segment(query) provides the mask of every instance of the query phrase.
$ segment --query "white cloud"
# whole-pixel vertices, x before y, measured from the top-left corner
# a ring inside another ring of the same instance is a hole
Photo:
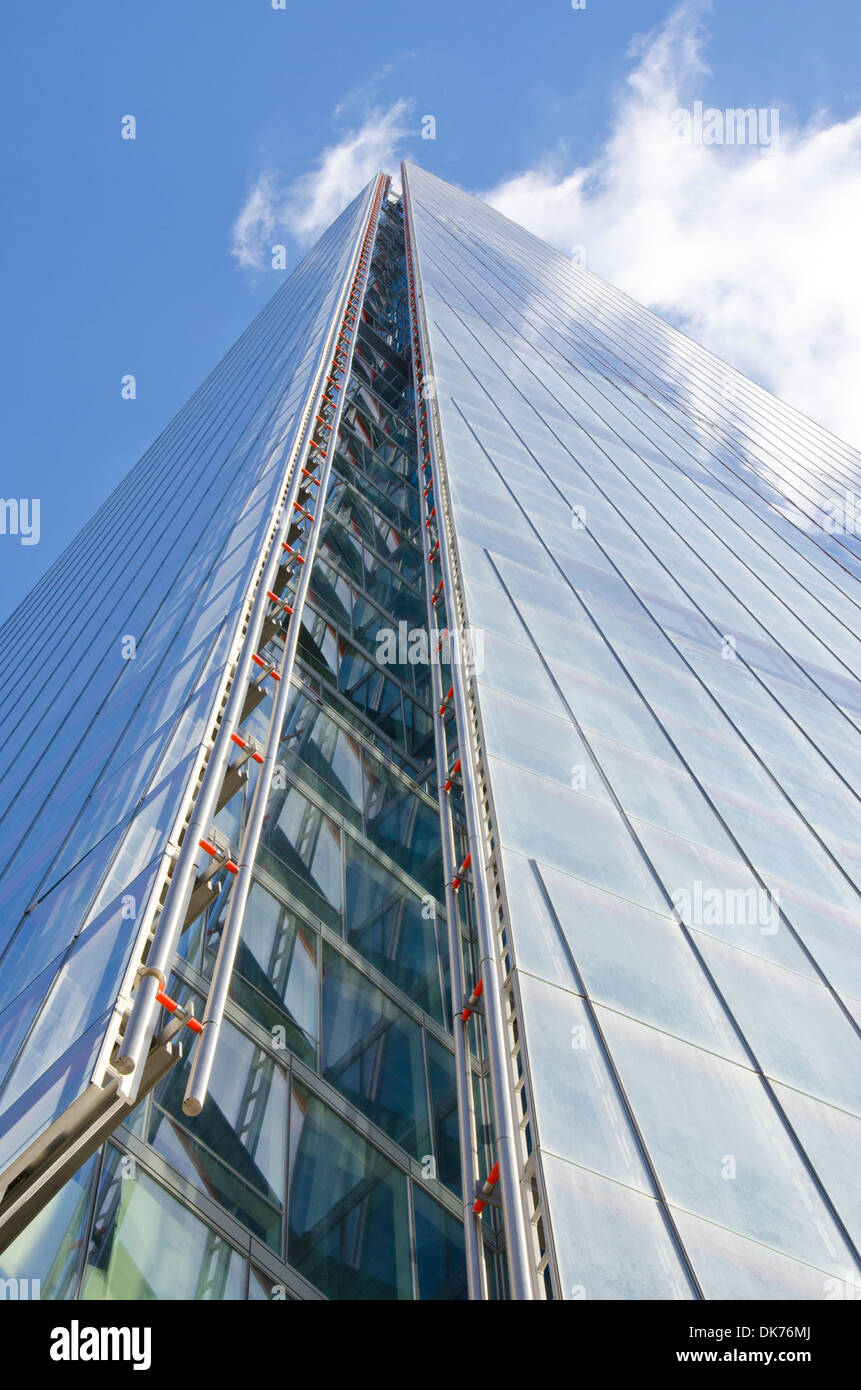
[[[269,249],[276,220],[272,175],[264,173],[259,176],[234,224],[231,251],[242,268],[262,269],[264,251]]]
[[[704,345],[852,443],[861,443],[861,276],[858,272],[858,227],[861,223],[861,115],[830,125],[825,117],[803,128],[793,127],[782,111],[777,147],[740,149],[724,145],[682,145],[669,120],[673,111],[705,98],[704,39],[696,20],[701,7],[681,6],[661,28],[640,42],[606,141],[588,167],[564,168],[557,156],[512,177],[483,196],[497,208],[567,253],[584,246],[588,268],[670,319]],[[744,105],[769,108],[778,104],[752,91]],[[705,105],[718,106],[711,83]]]
[[[403,141],[410,132],[406,122],[409,104],[406,100],[398,100],[387,109],[370,111],[361,127],[325,149],[314,167],[283,189],[274,173],[266,172],[259,176],[234,224],[231,251],[241,268],[262,269],[268,262],[272,244],[290,236],[303,247],[312,243],[380,169],[391,170],[398,165]]]

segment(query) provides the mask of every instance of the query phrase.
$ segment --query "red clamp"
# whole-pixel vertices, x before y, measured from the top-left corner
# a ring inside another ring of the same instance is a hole
[[[459,756],[450,771],[449,776],[444,785],[443,789],[446,794],[450,792],[453,783],[461,768],[461,760]]]
[[[499,1178],[499,1172],[498,1163],[495,1163],[485,1182],[476,1186],[477,1198],[473,1206],[473,1214],[480,1215],[484,1209],[488,1199],[492,1197]]]
[[[262,765],[264,760],[263,756],[247,741],[240,735],[234,732],[230,736],[232,741],[241,749],[248,752],[252,760]]]
[[[215,859],[223,859],[223,867],[232,874],[238,874],[239,870],[239,866],[225,855],[213,842],[202,838],[198,842],[200,847],[211,857]]]
[[[190,1013],[178,1005],[176,1001],[167,996],[163,991],[159,991],[155,997],[157,1002],[171,1014],[175,1014],[180,1021],[193,1032],[197,1034],[202,1032],[203,1025]]]
[[[294,610],[287,602],[271,590],[267,590],[266,595],[269,599],[285,612],[289,615],[292,615]]]
[[[483,993],[483,980],[479,978],[471,994],[464,1002],[464,1006],[460,1016],[462,1022],[466,1023],[474,1012],[479,1011],[476,1006]]]
[[[264,669],[264,676],[261,677],[261,681],[271,674],[274,681],[279,682],[281,678],[280,674],[275,670],[271,663],[266,662],[263,657],[255,653],[251,659],[254,664]]]
[[[468,853],[452,881],[453,892],[457,893],[464,880],[464,877],[471,864],[471,853]]]

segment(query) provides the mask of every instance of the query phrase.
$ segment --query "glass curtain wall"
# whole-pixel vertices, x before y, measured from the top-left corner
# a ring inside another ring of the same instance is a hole
[[[503,886],[508,1000],[516,1021],[526,1169],[549,1245],[543,1269],[549,1292],[567,1298],[857,1298],[861,1230],[856,1172],[861,1124],[861,857],[860,537],[834,522],[840,500],[859,492],[861,457],[578,265],[476,199],[409,165],[404,192],[421,280],[429,359],[467,620],[486,631],[476,693],[491,809],[495,869]]]
[[[296,670],[211,1088],[201,1115],[191,1120],[181,1112],[188,1062],[180,1063],[5,1253],[0,1264],[8,1274],[32,1268],[45,1298],[462,1298],[465,1279],[444,891],[427,658],[415,659],[427,612],[419,536],[414,414],[405,294],[403,218],[394,199],[382,213],[325,506],[325,520],[305,606]],[[229,903],[231,877],[224,874],[215,906],[186,931],[169,993],[200,1013]],[[222,842],[236,849],[254,785],[255,763],[248,782],[220,811],[214,824]],[[500,1238],[494,1214],[485,1222],[491,1283],[496,1288]],[[269,712],[262,698],[243,723],[243,734],[264,740]],[[485,1103],[482,1064],[475,1058],[474,1083],[479,1104]],[[277,633],[263,657],[277,657]]]

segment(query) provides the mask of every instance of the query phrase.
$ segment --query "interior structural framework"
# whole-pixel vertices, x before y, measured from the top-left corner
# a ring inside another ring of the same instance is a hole
[[[861,456],[586,270],[469,195],[408,163],[398,193],[382,172],[345,209],[0,632],[0,1273],[5,1287],[56,1299],[836,1299],[861,1293],[861,1044],[861,682]]]

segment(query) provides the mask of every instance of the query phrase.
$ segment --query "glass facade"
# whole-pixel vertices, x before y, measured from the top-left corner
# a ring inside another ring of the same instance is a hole
[[[380,659],[387,632],[426,630],[427,599],[419,538],[415,427],[407,325],[402,211],[391,201],[381,215],[343,404],[319,542],[304,607],[296,661],[215,1068],[203,1111],[192,1119],[182,1110],[191,1050],[126,1116],[110,1142],[86,1163],[0,1256],[3,1269],[32,1268],[46,1298],[460,1298],[465,1296],[461,1171],[457,1148],[446,911],[427,670],[405,658]],[[122,844],[111,803],[103,798],[96,848],[35,905],[7,948],[3,969],[12,1064],[1,1099],[24,1097],[23,1130],[7,1132],[10,1157],[71,1102],[92,1073],[92,1051],[76,1057],[70,1085],[37,1113],[32,1105],[33,1079],[97,1016],[96,1047],[128,957],[132,929],[121,908],[129,893],[142,902],[157,869],[159,842],[139,879],[120,883],[113,863]],[[298,317],[297,298],[327,333],[348,244],[369,212],[366,192],[309,256],[330,295],[327,301],[302,266],[279,294],[283,318],[277,330],[301,341],[310,321]],[[214,876],[213,902],[183,932],[166,994],[200,1017],[231,900],[234,878],[222,868]],[[164,757],[157,727],[187,686],[163,679],[169,695],[141,702],[119,740],[119,763]],[[250,761],[246,778],[213,818],[213,836],[237,858],[259,769]],[[166,735],[187,760],[210,715],[212,675],[201,699],[199,679]],[[84,1018],[51,1004],[59,979],[68,978],[80,1011],[85,978],[100,990]],[[258,696],[246,709],[241,736],[260,745],[265,741],[272,699]],[[279,389],[301,408],[309,381],[282,359]],[[81,942],[55,964],[60,919],[67,925],[81,920]],[[260,654],[266,666],[281,666],[284,635],[275,629]],[[500,1248],[498,1221],[487,1222],[487,1261],[494,1279]],[[115,889],[89,907],[99,873],[117,876]],[[19,1035],[40,1060],[20,1080]],[[176,781],[159,827],[176,817],[182,786]],[[484,1086],[480,1056],[471,1063],[479,1105]],[[246,566],[256,562],[259,540],[242,550]],[[164,1265],[164,1242],[178,1258]]]
[[[859,1020],[859,725],[859,538],[828,525],[837,501],[860,482],[859,456],[592,275],[474,199],[409,165],[405,191],[420,282],[425,356],[465,619],[485,632],[474,692],[486,781],[491,868],[500,882],[499,927],[533,1217],[541,1224],[541,1266],[555,1296],[597,1298],[825,1298],[857,1296],[859,1224],[848,1172],[861,1124]]]
[[[69,1299],[834,1298],[858,1285],[859,999],[859,540],[826,524],[835,500],[860,483],[859,456],[624,297],[470,196],[409,165],[401,198],[376,179],[343,213],[1,632],[4,862],[0,883],[0,1276],[41,1280],[42,1297]],[[239,744],[208,830],[219,853],[199,879],[161,995],[201,1018],[230,917],[259,782],[266,802],[212,1076],[200,1114],[183,1110],[195,1038],[182,1029],[183,1057],[137,1088],[98,1144],[4,1237],[18,1182],[91,1097],[123,1082],[114,1062],[194,800],[201,792],[285,495],[300,473],[309,480],[286,554],[308,547],[307,589],[283,559],[241,716]],[[273,768],[264,758],[277,676],[299,632]],[[22,679],[33,643],[50,628],[56,680]],[[503,1178],[476,1219],[476,1188],[501,1161]],[[516,1121],[511,1150],[502,1147],[505,1093]],[[308,443],[314,418],[333,435],[325,449]],[[467,662],[450,637],[471,637]]]

